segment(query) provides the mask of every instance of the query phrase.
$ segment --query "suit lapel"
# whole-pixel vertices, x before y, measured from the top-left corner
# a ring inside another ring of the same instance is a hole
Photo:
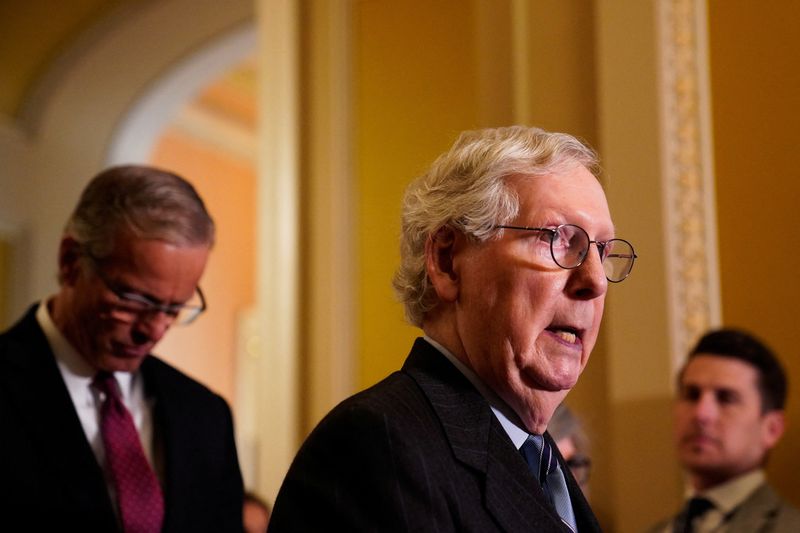
[[[563,531],[560,519],[547,501],[541,489],[522,458],[493,414],[487,402],[464,376],[437,350],[423,339],[417,339],[403,369],[413,377],[427,396],[442,425],[456,459],[465,465],[485,475],[485,489],[484,500],[487,510],[506,531]]]
[[[515,531],[522,529],[532,531],[566,531],[559,517],[541,489],[539,484],[499,423],[495,419],[490,430],[489,455],[486,483],[486,498],[487,508],[503,526],[506,530]]]
[[[164,531],[172,530],[171,524],[181,521],[175,515],[176,510],[186,508],[183,504],[184,495],[193,488],[180,485],[181,480],[193,478],[181,472],[191,451],[184,450],[179,428],[180,420],[171,410],[173,406],[170,400],[170,387],[166,386],[162,369],[162,363],[152,356],[148,356],[144,360],[140,368],[148,401],[152,402],[154,431],[153,436],[157,470],[163,478],[162,482],[166,509]]]
[[[736,509],[729,523],[728,528],[733,531],[763,531],[769,521],[773,520],[781,503],[778,497],[766,483],[759,488],[742,503]]]
[[[24,428],[31,437],[32,445],[37,448],[36,455],[46,461],[47,465],[41,472],[49,472],[53,490],[63,490],[62,497],[73,500],[76,508],[83,509],[96,515],[101,508],[114,524],[112,507],[101,469],[87,440],[79,419],[45,336],[36,320],[34,307],[26,315],[7,335],[7,369],[1,373],[5,388]]]

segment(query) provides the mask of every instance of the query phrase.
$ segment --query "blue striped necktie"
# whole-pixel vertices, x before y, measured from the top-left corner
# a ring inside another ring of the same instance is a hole
[[[541,435],[529,435],[520,450],[529,467],[539,482],[545,494],[553,505],[563,523],[569,527],[572,531],[577,532],[576,522],[564,476],[559,466],[552,448],[546,439]]]

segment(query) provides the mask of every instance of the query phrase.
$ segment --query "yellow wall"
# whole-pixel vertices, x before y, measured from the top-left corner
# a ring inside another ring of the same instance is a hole
[[[538,0],[529,4],[529,60],[531,72],[529,103],[532,124],[553,131],[564,131],[587,140],[593,147],[598,148],[596,96],[595,40],[593,0]]]
[[[255,271],[255,171],[252,163],[234,158],[221,151],[206,145],[172,127],[166,131],[155,148],[151,163],[179,173],[194,184],[216,224],[216,242],[200,284],[208,301],[208,311],[187,328],[174,327],[158,346],[156,352],[180,369],[196,378],[224,397],[232,405],[235,399],[234,382],[236,363],[237,332],[239,313],[248,309],[253,303]]]
[[[734,1],[709,1],[709,16],[713,113],[723,320],[726,324],[744,327],[762,336],[781,356],[790,375],[788,432],[772,456],[769,474],[781,492],[796,504],[800,506],[800,458],[796,452],[800,445],[800,362],[797,354],[800,338],[796,306],[800,300],[800,209],[800,181],[797,158],[800,147],[800,44],[795,26],[800,18],[800,3],[790,0],[768,2]]]
[[[405,324],[401,305],[396,301],[391,286],[391,279],[399,259],[400,203],[404,187],[454,141],[457,132],[476,127],[475,73],[469,4],[461,0],[426,2],[422,10],[419,1],[365,0],[356,3],[354,36],[356,51],[355,95],[357,128],[356,139],[358,272],[358,318],[357,325],[358,361],[358,388],[368,387],[400,367],[414,338],[422,332]]]

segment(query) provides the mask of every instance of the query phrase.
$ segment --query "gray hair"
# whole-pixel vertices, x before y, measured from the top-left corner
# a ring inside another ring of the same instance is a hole
[[[570,134],[548,132],[534,127],[512,126],[463,132],[448,152],[440,155],[427,172],[408,186],[403,201],[401,248],[401,264],[393,279],[394,289],[405,307],[406,318],[412,325],[421,326],[425,314],[438,304],[438,298],[429,282],[425,266],[425,242],[442,227],[451,226],[477,241],[485,241],[499,233],[495,226],[509,223],[518,214],[519,199],[507,180],[514,176],[540,176],[554,173],[575,164],[582,165],[598,178],[600,171],[597,155],[592,149]]]
[[[127,165],[112,167],[105,170],[92,179],[84,190],[74,211],[67,223],[64,232],[80,243],[90,257],[96,259],[105,258],[113,252],[114,242],[121,232],[128,231],[138,238],[163,240],[179,246],[213,245],[215,232],[214,223],[207,211],[203,201],[190,183],[176,174],[148,166]]]

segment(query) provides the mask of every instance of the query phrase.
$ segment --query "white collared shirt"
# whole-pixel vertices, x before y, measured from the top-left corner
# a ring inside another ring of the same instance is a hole
[[[100,409],[104,397],[90,385],[97,371],[82,357],[63,335],[53,322],[45,300],[39,304],[36,314],[36,319],[42,329],[55,356],[58,367],[71,398],[87,439],[100,465],[106,471],[104,447],[99,429]],[[119,385],[123,402],[133,417],[146,457],[153,467],[153,432],[152,411],[145,397],[143,381],[139,372],[134,373],[124,372],[114,372],[114,376]]]

